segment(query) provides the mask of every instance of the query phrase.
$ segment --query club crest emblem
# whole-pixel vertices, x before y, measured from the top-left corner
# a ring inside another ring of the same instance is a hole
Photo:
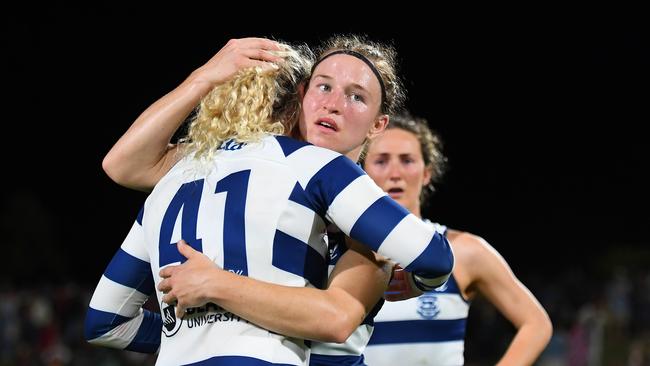
[[[424,319],[429,320],[434,319],[440,313],[440,309],[438,305],[438,297],[430,293],[425,293],[418,297],[418,306],[417,311],[420,316]]]

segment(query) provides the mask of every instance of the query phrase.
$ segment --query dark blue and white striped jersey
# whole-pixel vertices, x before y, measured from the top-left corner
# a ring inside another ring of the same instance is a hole
[[[424,277],[432,278],[448,276],[453,266],[453,254],[445,238],[391,199],[349,159],[337,153],[285,137],[269,136],[256,143],[242,144],[227,141],[209,164],[186,157],[175,165],[160,181],[145,202],[143,213],[102,277],[92,298],[86,324],[86,336],[91,342],[112,347],[149,351],[156,350],[156,339],[161,339],[158,365],[230,365],[301,365],[306,362],[308,348],[302,340],[286,337],[263,329],[213,305],[189,309],[181,320],[175,318],[173,308],[161,302],[162,293],[156,292],[162,315],[154,315],[141,311],[141,305],[159,282],[158,272],[166,266],[183,262],[175,243],[181,239],[213,260],[220,267],[235,273],[282,285],[324,287],[327,276],[327,244],[323,238],[328,222],[334,223],[346,234]]]
[[[370,341],[364,352],[365,359],[369,365],[377,366],[394,365],[398,362],[410,365],[440,365],[444,366],[464,364],[464,342],[466,330],[466,326],[470,304],[461,294],[453,274],[444,286],[426,293],[418,297],[396,302],[385,302],[379,314],[375,317],[374,328]]]
[[[452,274],[446,284],[415,298],[393,302],[386,302],[382,299],[355,332],[343,344],[312,342],[310,366],[350,365],[368,365],[372,366],[395,365],[464,365],[464,337],[469,308],[469,304],[462,295]],[[334,255],[330,265],[332,266],[345,249],[344,239],[334,233],[327,233],[336,240],[329,244]],[[447,226],[425,220],[443,235],[447,235]]]

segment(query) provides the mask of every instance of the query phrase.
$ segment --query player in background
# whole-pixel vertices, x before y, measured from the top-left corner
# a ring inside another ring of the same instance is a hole
[[[374,331],[365,352],[366,361],[371,366],[394,365],[460,365],[464,363],[464,344],[466,320],[472,299],[480,295],[492,303],[518,330],[498,365],[531,365],[547,345],[552,333],[552,325],[546,312],[533,295],[515,276],[502,256],[481,237],[429,222],[432,227],[448,237],[455,255],[455,265],[451,277],[445,285],[432,291],[422,292],[409,281],[410,274],[398,270],[387,294],[387,299],[398,300],[416,294],[421,295],[406,300],[385,302],[375,319]],[[440,181],[444,172],[445,158],[442,153],[440,138],[430,130],[426,120],[405,114],[393,115],[385,133],[370,143],[363,164],[364,169],[382,189],[416,216],[421,217],[421,206],[426,203],[428,193],[433,192],[433,184]]]

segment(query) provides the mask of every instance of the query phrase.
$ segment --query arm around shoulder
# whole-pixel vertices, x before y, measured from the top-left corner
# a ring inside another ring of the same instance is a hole
[[[282,58],[274,55],[266,50],[280,50],[279,44],[271,40],[259,38],[245,38],[230,41],[206,63],[194,71],[183,83],[148,107],[135,121],[104,158],[102,165],[105,172],[117,183],[127,187],[142,190],[150,190],[178,159],[175,147],[170,142],[174,134],[202,99],[214,86],[222,84],[242,69],[255,66],[270,68],[271,63],[281,61]]]
[[[174,164],[177,160],[177,146],[170,144],[172,137],[208,90],[209,84],[189,78],[185,82],[147,108],[134,122],[115,144],[103,159],[102,166],[107,175],[117,183],[129,188],[146,191],[151,189]]]

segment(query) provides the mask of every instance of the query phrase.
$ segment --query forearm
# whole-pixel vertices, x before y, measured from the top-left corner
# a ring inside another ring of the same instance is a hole
[[[165,267],[159,273],[163,279],[158,285],[158,290],[164,293],[162,300],[169,304],[176,303],[176,316],[181,317],[187,308],[199,306],[211,302],[266,329],[290,336],[327,342],[344,342],[359,325],[381,297],[390,274],[390,267],[379,261],[375,261],[374,254],[369,251],[362,253],[355,250],[347,250],[340,258],[330,276],[327,290],[273,284],[245,276],[241,276],[218,268],[213,261],[203,254],[196,251],[181,240],[178,244],[178,251],[188,259],[184,264]]]
[[[228,310],[264,328],[289,336],[327,342],[343,342],[361,322],[365,316],[365,307],[344,290],[337,288],[332,288],[325,290],[310,288],[282,286],[264,282],[222,271],[223,276],[217,281],[213,281],[213,286],[207,298]]]
[[[106,173],[116,182],[126,187],[143,190],[148,190],[153,186],[173,163],[173,148],[170,144],[170,140],[181,125],[211,87],[209,83],[196,78],[193,74],[175,89],[154,103],[142,113],[106,155],[103,161],[103,167]]]
[[[545,348],[549,341],[552,333],[552,327],[549,318],[537,320],[521,326],[518,330],[506,352],[498,363],[497,366],[518,365],[532,365]]]

